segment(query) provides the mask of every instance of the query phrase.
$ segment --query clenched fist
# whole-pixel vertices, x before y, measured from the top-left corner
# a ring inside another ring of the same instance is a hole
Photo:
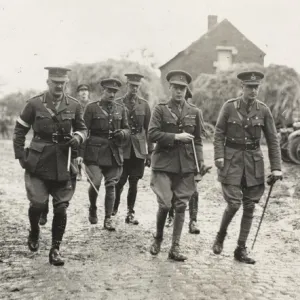
[[[224,166],[224,158],[219,158],[215,160],[215,165],[218,169],[222,169]]]

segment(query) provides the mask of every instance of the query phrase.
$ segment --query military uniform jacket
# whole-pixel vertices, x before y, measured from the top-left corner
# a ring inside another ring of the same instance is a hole
[[[239,144],[252,143],[260,140],[262,130],[264,133],[268,147],[271,170],[281,170],[281,154],[274,121],[270,110],[265,104],[256,99],[249,112],[247,114],[246,105],[241,97],[227,101],[223,106],[221,110],[217,121],[214,139],[214,153],[215,159],[224,158],[224,168],[218,171],[218,180],[223,183],[234,185],[240,185],[243,174],[245,175],[247,186],[254,186],[264,183],[264,161],[262,152],[259,146],[256,150],[248,150],[234,149],[225,145],[226,141]]]
[[[151,114],[149,105],[147,101],[137,96],[130,100],[125,94],[125,96],[116,100],[116,102],[125,105],[128,119],[128,123],[130,128],[130,136],[128,140],[124,145],[123,149],[124,159],[129,159],[131,155],[132,147],[136,157],[142,159],[146,159],[148,153],[151,153],[153,150],[153,145],[148,139],[148,128],[150,120]]]
[[[50,94],[46,92],[27,101],[26,105],[17,121],[20,126],[16,126],[13,141],[15,154],[15,158],[19,159],[24,157],[24,150],[25,136],[32,127],[34,136],[29,146],[25,151],[25,169],[31,173],[45,180],[64,181],[70,179],[70,172],[67,171],[68,151],[69,147],[65,142],[61,143],[56,143],[52,141],[54,133],[63,132],[66,134],[70,133],[72,128],[73,132],[78,134],[82,137],[82,141],[86,140],[87,130],[83,118],[83,112],[80,103],[74,98],[68,95],[64,95],[58,108],[54,107]],[[53,121],[53,114],[57,119],[59,123]]]
[[[125,107],[115,102],[112,103],[111,109],[108,108],[107,103],[100,101],[95,101],[87,105],[84,112],[84,117],[85,123],[89,131],[89,136],[85,144],[80,149],[80,154],[84,159],[85,164],[89,165],[108,166],[123,165],[123,151],[122,147],[124,143],[129,137],[129,127]],[[124,135],[123,141],[116,141],[113,137],[114,130],[121,130],[123,131]]]
[[[175,141],[175,134],[185,132],[189,133],[194,135],[195,148],[200,168],[203,163],[203,149],[201,135],[202,130],[201,125],[203,123],[201,111],[195,106],[184,101],[182,105],[182,110],[180,114],[174,100],[170,100],[169,102],[159,104],[155,107],[150,121],[149,130],[149,138],[151,142],[156,143],[155,149],[152,154],[152,161],[151,165],[153,170],[174,173],[189,173],[196,172],[196,165],[193,150],[192,143],[185,144]]]

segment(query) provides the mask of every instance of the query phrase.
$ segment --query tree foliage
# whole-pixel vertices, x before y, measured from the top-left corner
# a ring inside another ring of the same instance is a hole
[[[284,66],[271,64],[267,68],[257,64],[237,64],[227,71],[219,72],[215,74],[200,74],[193,83],[193,102],[202,109],[205,120],[211,123],[215,124],[221,107],[226,100],[237,97],[242,94],[240,81],[236,77],[239,72],[247,70],[256,70],[261,71],[266,75],[260,88],[258,98],[269,106],[277,122],[285,123],[283,125],[290,124],[296,117],[295,112],[300,110],[300,78],[298,73],[294,69]]]
[[[34,90],[29,90],[23,93],[20,92],[16,93],[12,93],[5,96],[0,100],[0,107],[5,108],[5,114],[9,116],[15,116],[19,115],[20,112],[24,106],[27,100],[34,96],[38,94],[38,92]]]

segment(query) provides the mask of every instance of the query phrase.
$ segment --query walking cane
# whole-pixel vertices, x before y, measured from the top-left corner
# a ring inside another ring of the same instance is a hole
[[[200,170],[198,160],[196,153],[195,145],[194,140],[193,138],[192,141],[192,145],[194,157],[196,166],[197,174],[195,177],[195,181],[197,182],[201,181],[202,177],[200,173]]]
[[[71,146],[69,146],[68,151],[68,158],[67,165],[67,169],[68,173],[70,171],[71,159]],[[72,135],[73,131],[72,127],[71,126],[70,135]]]
[[[262,222],[264,217],[265,211],[267,207],[270,197],[275,181],[271,183],[268,194],[265,205],[263,211],[258,227],[254,240],[252,245],[251,250],[253,250],[255,242],[256,242],[256,239],[258,235]]]
[[[82,168],[82,169],[88,180],[97,194],[98,196],[99,194],[99,193],[95,186],[90,177],[84,168]]]

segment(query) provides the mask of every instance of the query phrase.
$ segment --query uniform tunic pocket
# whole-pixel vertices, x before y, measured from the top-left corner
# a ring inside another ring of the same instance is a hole
[[[36,142],[32,141],[28,148],[28,154],[26,160],[26,168],[29,172],[34,173],[36,170],[37,164],[39,163],[42,153],[44,149],[45,145],[43,142],[43,144]]]
[[[119,114],[114,114],[113,119],[114,129],[116,130],[121,128],[121,126],[122,116]]]
[[[261,151],[257,152],[254,152],[253,155],[254,164],[255,172],[255,177],[258,178],[264,177],[264,161],[263,156],[261,152]]]
[[[227,122],[227,136],[231,138],[239,138],[244,137],[244,131],[242,125],[241,120],[238,120],[233,118],[229,118]]]
[[[218,174],[223,177],[226,177],[228,175],[229,171],[232,161],[234,155],[237,151],[238,150],[226,147],[225,149],[224,160],[224,167],[222,169],[218,169]]]
[[[144,123],[145,113],[144,111],[137,111],[135,112],[136,120],[136,121],[139,126],[143,126]]]
[[[51,132],[53,131],[52,126],[53,128],[53,121],[51,117],[48,113],[44,112],[36,112],[36,114],[35,121],[33,127],[34,131],[39,132],[47,132],[45,133]]]
[[[109,129],[108,125],[109,127],[108,121],[108,117],[105,116],[100,114],[96,114],[94,115],[93,115],[91,127],[93,129],[98,129],[107,130]]]
[[[257,118],[252,119],[251,121],[252,127],[253,125],[255,137],[259,139],[261,138],[261,134],[262,128],[264,125],[264,120],[261,118],[255,117]]]
[[[194,133],[195,128],[196,124],[196,115],[188,115],[190,116],[185,116],[183,121],[183,125],[184,131],[191,134]]]

